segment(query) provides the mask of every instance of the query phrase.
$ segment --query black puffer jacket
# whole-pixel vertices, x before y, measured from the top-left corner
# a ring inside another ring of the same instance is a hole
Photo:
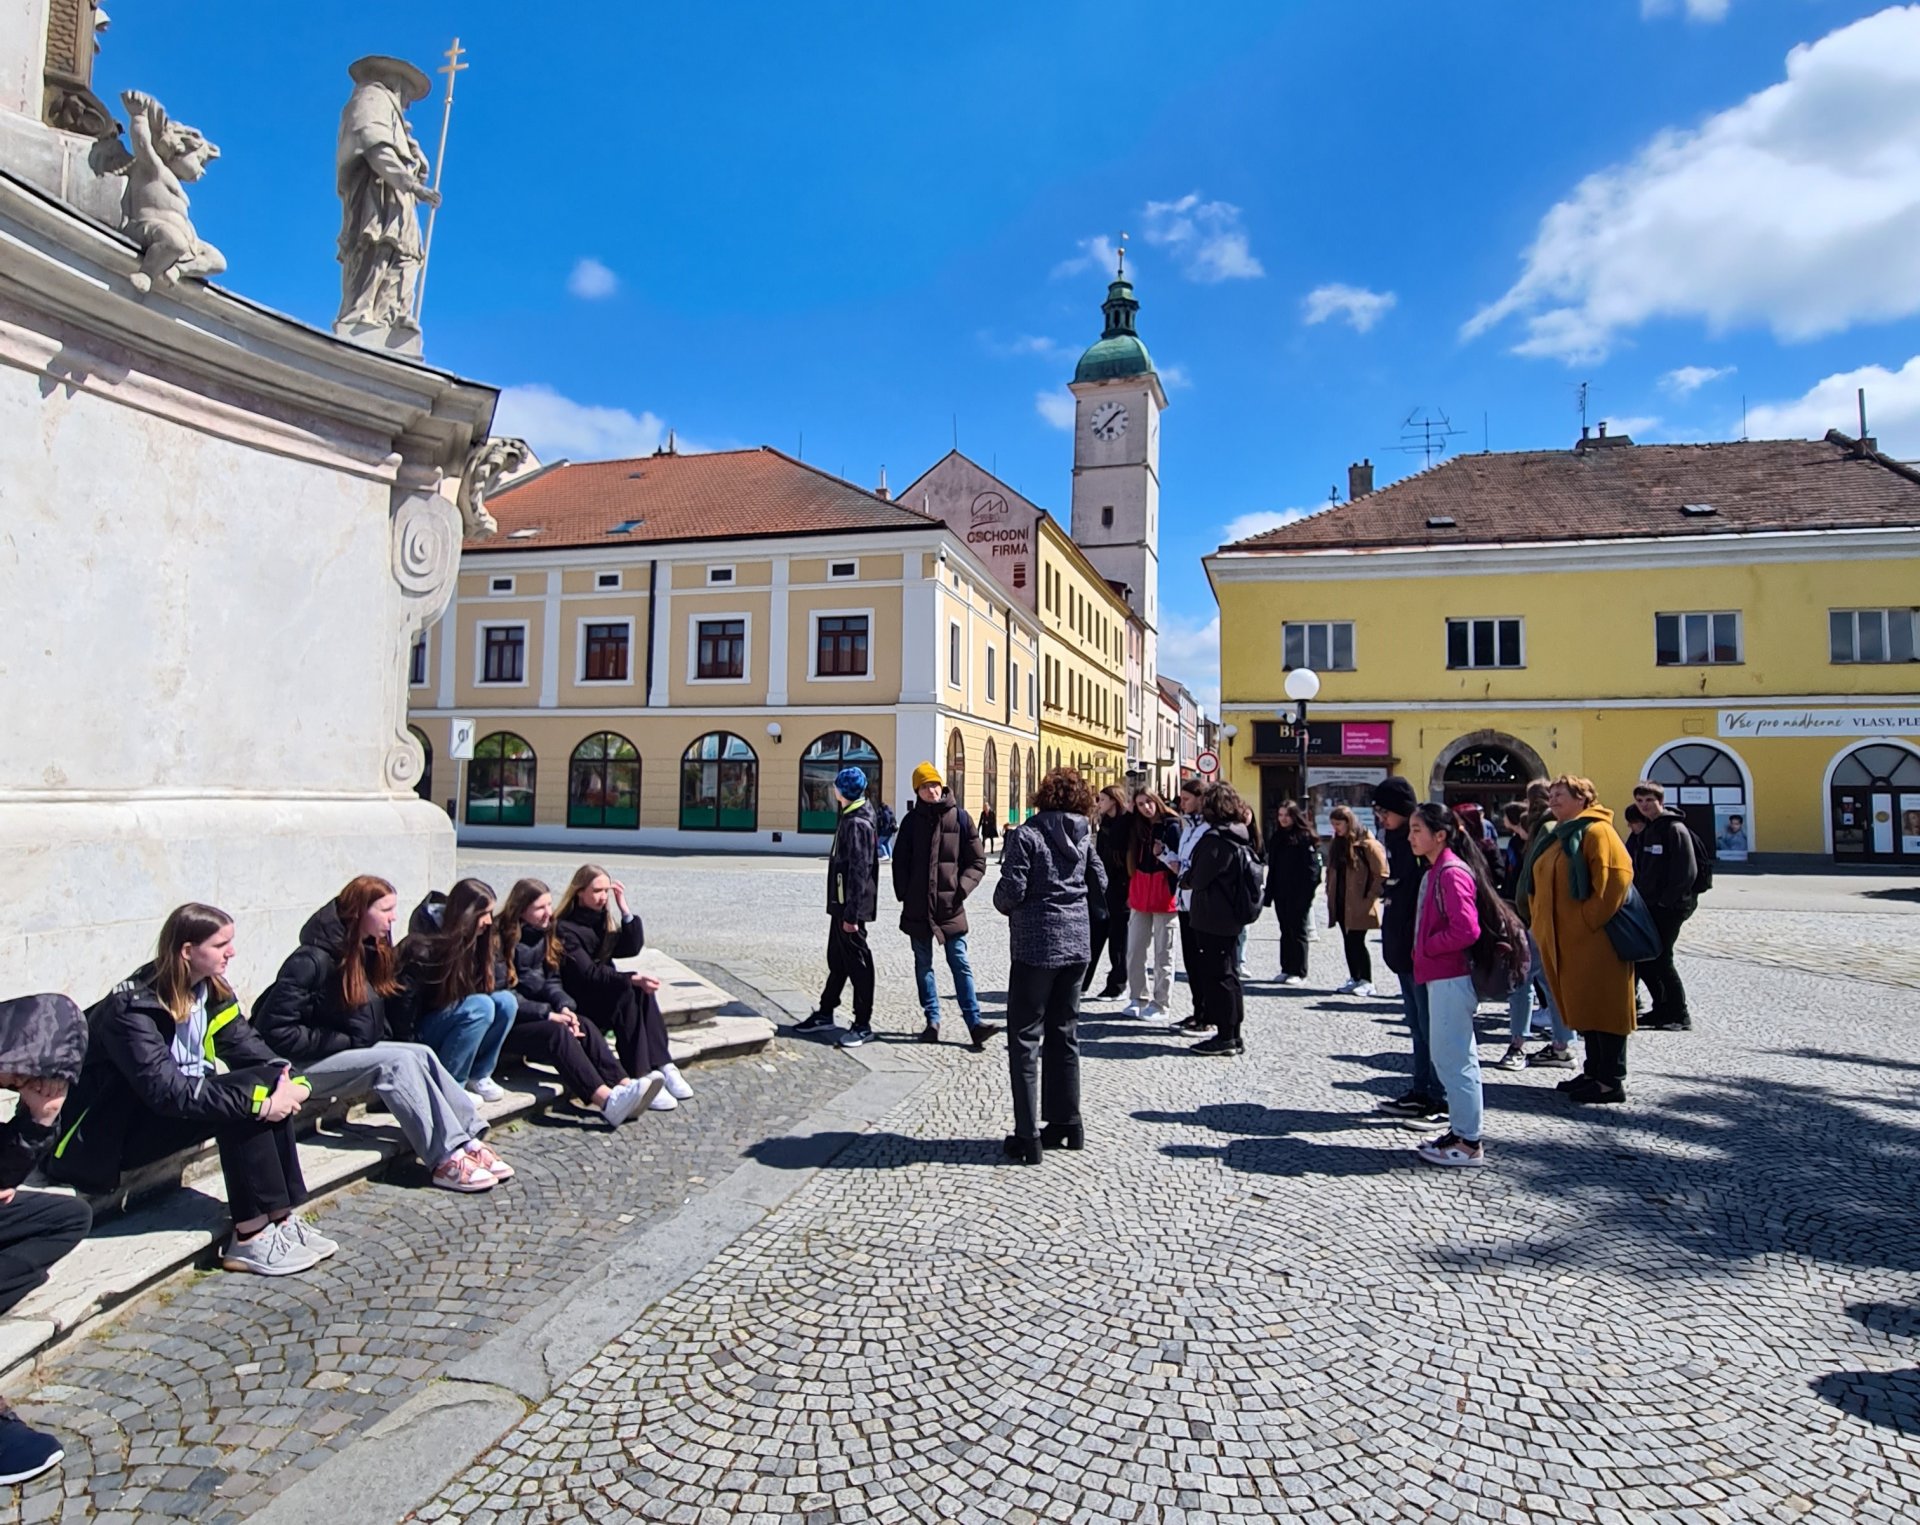
[[[645,949],[644,925],[637,915],[631,916],[609,937],[603,912],[590,911],[576,904],[563,916],[556,917],[554,924],[561,950],[558,979],[575,1007],[594,1017],[632,988],[630,976],[613,966],[612,959],[635,956]]]
[[[1257,912],[1250,886],[1259,880],[1257,860],[1253,854],[1250,831],[1242,822],[1214,826],[1194,845],[1192,862],[1185,877],[1190,894],[1190,917],[1193,928],[1210,936],[1235,937],[1249,922],[1239,914],[1235,877],[1250,874],[1248,904]]]
[[[945,792],[934,805],[918,799],[899,828],[892,860],[893,889],[902,906],[900,928],[911,937],[947,939],[966,935],[969,929],[964,904],[984,876],[987,860],[972,818]]]
[[[519,928],[520,936],[512,951],[513,988],[518,1002],[515,1026],[546,1020],[555,1010],[573,1010],[576,1004],[565,988],[560,973],[546,966],[547,932],[524,924]]]
[[[183,1073],[171,1049],[178,1024],[152,988],[153,965],[143,966],[88,1012],[89,1041],[80,1076],[63,1106],[54,1153],[47,1163],[48,1179],[89,1190],[106,1191],[118,1185],[128,1126],[140,1112],[204,1123],[209,1130],[257,1118],[287,1062],[273,1053],[244,1018],[236,1001],[210,1001],[203,1052],[228,1070],[196,1077]]]
[[[1665,806],[1660,814],[1651,818],[1639,836],[1633,857],[1635,886],[1650,907],[1691,915],[1698,905],[1694,887],[1698,872],[1698,858],[1694,838],[1683,811]]]
[[[1426,871],[1426,863],[1414,854],[1409,844],[1407,827],[1384,830],[1382,837],[1388,857],[1388,870],[1381,921],[1381,937],[1383,960],[1391,971],[1399,975],[1411,975],[1413,964],[1413,943],[1420,887]]]
[[[348,935],[335,903],[330,901],[310,917],[300,932],[300,946],[283,963],[275,979],[256,1003],[254,1027],[273,1052],[299,1063],[308,1063],[350,1049],[367,1048],[389,1037],[385,998],[370,990],[368,1001],[349,1009],[341,998],[341,966],[347,954]]]
[[[88,1040],[87,1021],[75,1003],[65,995],[48,993],[0,1001],[0,1072],[12,1076],[66,1081],[70,1086],[80,1075]],[[11,1189],[21,1184],[56,1137],[56,1128],[35,1123],[26,1105],[18,1105],[10,1121],[0,1124],[0,1189]]]
[[[1323,877],[1323,862],[1318,842],[1310,831],[1293,832],[1276,831],[1268,845],[1264,903],[1275,907],[1282,916],[1296,916],[1309,909],[1315,900]]]
[[[1107,895],[1110,906],[1116,905],[1124,912],[1128,880],[1127,853],[1132,830],[1133,817],[1130,812],[1103,818],[1095,829],[1096,851],[1106,872],[1108,884]]]

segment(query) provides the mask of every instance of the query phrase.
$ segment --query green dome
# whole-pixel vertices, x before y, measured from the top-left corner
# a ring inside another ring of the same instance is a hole
[[[1074,379],[1078,382],[1119,379],[1147,375],[1154,369],[1146,347],[1135,334],[1123,334],[1098,340],[1084,353],[1077,365]]]

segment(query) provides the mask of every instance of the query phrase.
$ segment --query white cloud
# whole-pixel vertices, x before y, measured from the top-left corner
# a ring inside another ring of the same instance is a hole
[[[1117,251],[1110,238],[1104,234],[1078,240],[1076,247],[1081,251],[1075,256],[1057,263],[1051,271],[1051,278],[1064,278],[1092,269],[1099,269],[1111,272],[1117,268]]]
[[[1227,523],[1221,531],[1221,544],[1234,543],[1299,520],[1318,510],[1302,508],[1290,508],[1282,510],[1259,510],[1239,515]]]
[[[1684,10],[1689,20],[1712,23],[1722,21],[1729,12],[1731,0],[1684,0]],[[1641,10],[1643,18],[1651,19],[1670,14],[1681,8],[1681,0],[1641,0]]]
[[[619,288],[619,279],[615,272],[597,258],[583,257],[575,265],[568,279],[568,290],[573,296],[587,300],[598,300],[612,296]]]
[[[1203,201],[1197,191],[1172,202],[1148,202],[1144,210],[1144,238],[1148,243],[1170,249],[1188,279],[1204,283],[1261,277],[1266,272],[1250,251],[1248,236],[1241,223],[1241,209],[1223,201]]]
[[[1920,312],[1920,261],[1911,256],[1920,235],[1920,6],[1890,8],[1789,52],[1785,79],[1693,128],[1665,130],[1630,160],[1592,174],[1544,216],[1516,284],[1463,326],[1467,340],[1517,316],[1527,327],[1514,352],[1578,363],[1600,360],[1623,332],[1658,318],[1701,318],[1713,332],[1762,323],[1784,340],[1803,339]]]
[[[1857,390],[1866,388],[1869,431],[1885,451],[1900,456],[1920,455],[1920,356],[1913,357],[1897,372],[1875,364],[1825,377],[1799,399],[1754,407],[1748,412],[1747,427],[1750,438],[1820,438],[1830,429],[1838,429],[1851,436],[1859,431]]]
[[[1661,389],[1677,397],[1687,397],[1703,386],[1735,374],[1737,368],[1733,366],[1717,367],[1685,366],[1665,373],[1658,382]]]
[[[1368,289],[1336,283],[1316,287],[1303,301],[1303,321],[1310,326],[1337,317],[1345,321],[1358,332],[1367,333],[1398,301],[1394,292],[1377,293]]]
[[[1657,416],[1643,416],[1630,415],[1609,418],[1604,421],[1610,434],[1641,438],[1658,429],[1661,421]]]
[[[1157,371],[1164,388],[1168,391],[1190,389],[1195,385],[1190,374],[1184,366],[1179,364],[1170,364],[1157,367]]]
[[[1035,400],[1036,410],[1042,419],[1052,427],[1064,431],[1070,431],[1074,428],[1076,404],[1073,395],[1065,386],[1058,389],[1037,393]]]
[[[998,358],[1015,358],[1036,357],[1052,360],[1063,359],[1069,355],[1067,348],[1049,337],[1020,334],[1011,340],[1001,340],[989,333],[984,332],[979,335],[981,344],[992,355]]]
[[[1161,674],[1185,684],[1206,713],[1217,718],[1220,712],[1220,620],[1217,613],[1206,619],[1165,612],[1158,636],[1158,669]]]
[[[633,413],[623,408],[577,403],[547,385],[535,383],[503,387],[493,429],[498,435],[525,438],[540,458],[548,463],[563,456],[577,461],[619,458],[650,454],[666,440],[667,424],[652,412]],[[693,454],[687,442],[676,441],[676,448]]]

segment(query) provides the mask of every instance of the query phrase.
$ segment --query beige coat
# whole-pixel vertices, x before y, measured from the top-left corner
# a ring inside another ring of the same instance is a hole
[[[1633,881],[1633,867],[1626,848],[1612,824],[1612,812],[1596,805],[1581,813],[1592,822],[1583,839],[1583,852],[1593,889],[1587,901],[1577,901],[1572,896],[1569,864],[1564,850],[1556,840],[1544,848],[1534,867],[1529,915],[1553,1003],[1566,1025],[1574,1030],[1629,1034],[1636,1028],[1635,967],[1619,959],[1605,930],[1606,923],[1623,905]]]
[[[1330,923],[1346,930],[1377,929],[1380,925],[1378,906],[1389,872],[1387,856],[1381,842],[1369,837],[1355,842],[1354,862],[1344,876],[1336,871],[1337,838],[1327,846],[1326,896]]]

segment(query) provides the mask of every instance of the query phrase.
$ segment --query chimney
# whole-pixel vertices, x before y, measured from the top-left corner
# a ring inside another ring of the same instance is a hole
[[[1606,420],[1601,420],[1598,425],[1598,438],[1602,441],[1606,441],[1608,425]]]
[[[880,471],[880,478],[874,494],[882,500],[890,500],[891,496],[890,489],[887,482],[886,469],[883,464]]]
[[[1349,465],[1349,499],[1354,500],[1370,495],[1374,489],[1373,468],[1369,457],[1361,463]]]

